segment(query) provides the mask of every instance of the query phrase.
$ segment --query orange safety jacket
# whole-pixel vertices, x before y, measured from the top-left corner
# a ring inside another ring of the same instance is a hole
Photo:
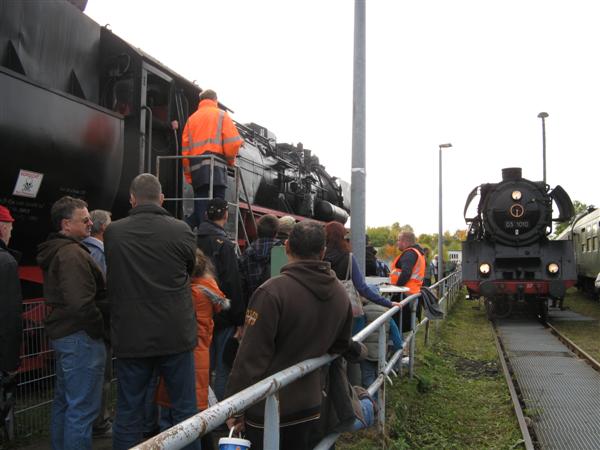
[[[244,143],[228,113],[218,107],[217,102],[209,99],[200,101],[197,111],[189,117],[182,134],[182,156],[189,156],[201,155],[207,152],[222,156],[229,165],[233,166],[240,147]],[[203,164],[203,160],[183,158],[184,174],[187,182],[191,184],[192,180],[191,172],[199,169]]]
[[[415,252],[417,256],[417,261],[413,267],[411,276],[404,286],[409,288],[408,295],[411,295],[420,292],[420,289],[423,283],[423,279],[425,274],[425,270],[426,262],[424,257],[418,250],[413,247],[410,247],[396,257],[391,266],[390,279],[390,284],[395,286],[402,272],[401,269],[396,267],[404,252],[411,250]]]

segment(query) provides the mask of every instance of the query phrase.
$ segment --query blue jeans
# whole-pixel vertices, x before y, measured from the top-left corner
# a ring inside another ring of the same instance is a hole
[[[61,338],[50,341],[55,353],[56,365],[56,382],[54,398],[51,411],[51,442],[53,450],[84,449],[92,449],[92,425],[100,410],[106,353],[105,345],[101,339],[93,339],[83,330]]]
[[[367,389],[377,378],[379,373],[378,368],[378,361],[362,360],[360,363],[362,379],[361,382],[363,388]]]
[[[149,384],[152,383],[155,367],[164,379],[171,404],[173,420],[178,423],[197,413],[195,385],[193,351],[187,351],[179,354],[141,358],[117,358],[117,376],[118,380],[117,407],[113,429],[113,450],[128,449],[143,441],[145,401]],[[188,449],[200,449],[199,441],[184,447]]]
[[[205,215],[207,208],[208,200],[194,200],[194,210],[192,214],[185,219],[189,226],[193,229],[199,225],[206,219]],[[205,184],[194,189],[194,197],[208,198],[209,194],[209,184]],[[213,185],[213,198],[218,198],[225,199],[225,195],[227,186]]]
[[[361,422],[360,420],[356,419],[353,425],[353,431],[357,431],[361,429],[373,426],[375,422],[375,415],[374,406],[371,400],[367,398],[360,399],[362,412],[366,423]]]
[[[223,400],[224,398],[226,386],[231,369],[224,363],[223,358],[224,349],[227,342],[233,335],[235,331],[235,327],[228,327],[214,332],[210,350],[210,363],[211,371],[215,370],[215,379],[213,389],[215,395],[219,401]]]

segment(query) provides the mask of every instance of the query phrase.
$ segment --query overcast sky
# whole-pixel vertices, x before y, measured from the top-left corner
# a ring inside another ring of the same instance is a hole
[[[500,181],[502,167],[522,167],[525,178],[542,180],[542,130],[538,112],[546,110],[547,180],[552,187],[560,183],[574,199],[600,206],[599,174],[600,74],[600,28],[597,24],[600,5],[597,1],[432,1],[368,0],[367,5],[367,226],[410,224],[418,234],[438,231],[438,144],[451,142],[453,147],[444,151],[444,230],[465,228],[462,212],[466,196],[477,184]],[[272,130],[281,142],[301,142],[315,153],[330,173],[350,181],[352,118],[353,0],[168,0],[89,0],[86,13],[100,24],[110,24],[112,31],[203,88],[216,89],[222,102],[235,111],[234,118],[242,122],[256,122]]]

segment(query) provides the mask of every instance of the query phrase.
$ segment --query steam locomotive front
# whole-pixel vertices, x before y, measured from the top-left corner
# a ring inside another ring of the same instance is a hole
[[[566,241],[555,241],[547,239],[551,231],[553,201],[557,203],[562,215],[557,220],[564,220],[572,206],[565,192],[559,187],[555,188],[556,194],[543,182],[535,182],[522,178],[520,168],[503,169],[503,180],[499,183],[479,186],[481,196],[476,217],[466,220],[471,223],[467,240],[463,244],[463,279],[471,294],[492,298],[509,295],[514,299],[549,297],[560,298],[564,295],[566,288],[574,284],[575,277],[572,242]]]

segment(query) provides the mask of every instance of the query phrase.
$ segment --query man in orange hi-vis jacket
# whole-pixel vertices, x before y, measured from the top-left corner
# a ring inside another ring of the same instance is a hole
[[[214,155],[213,183],[213,196],[224,199],[227,186],[227,166],[233,166],[240,147],[244,143],[228,113],[218,107],[217,94],[212,90],[204,90],[199,96],[199,105],[197,111],[190,116],[183,131],[182,140],[183,156]],[[184,174],[187,182],[193,186],[195,198],[209,198],[211,175],[211,158],[185,158],[183,162]],[[205,218],[207,200],[194,200],[194,213],[185,220],[193,228],[199,225]]]

